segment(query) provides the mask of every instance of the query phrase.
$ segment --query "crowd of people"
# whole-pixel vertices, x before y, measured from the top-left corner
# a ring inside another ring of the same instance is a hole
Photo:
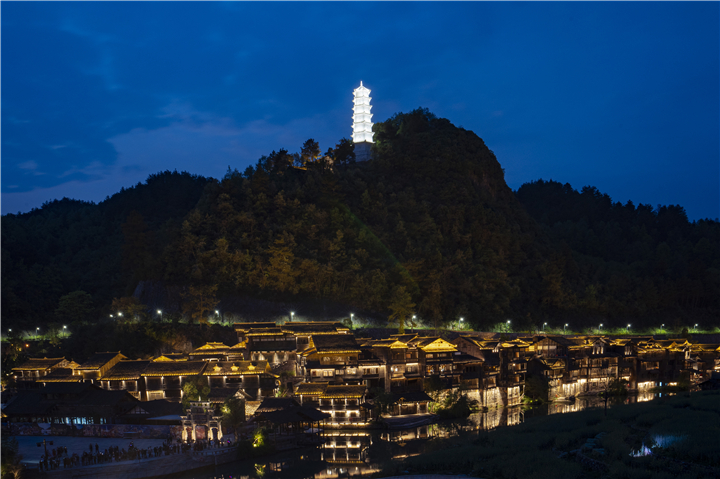
[[[131,441],[127,449],[116,446],[111,446],[101,450],[97,443],[89,445],[88,449],[81,454],[76,453],[68,454],[67,447],[60,446],[50,450],[40,458],[39,467],[40,471],[49,471],[61,468],[66,468],[132,460],[138,460],[171,455],[188,451],[193,446],[186,444],[180,444],[164,443],[159,446],[152,446],[145,448],[137,448]]]

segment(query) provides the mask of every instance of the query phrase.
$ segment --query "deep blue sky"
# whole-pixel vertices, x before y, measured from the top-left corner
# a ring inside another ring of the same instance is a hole
[[[495,3],[281,3],[1,2],[2,23],[2,214],[23,212],[61,196],[96,201],[146,179],[150,173],[176,169],[218,178],[231,166],[242,171],[262,155],[281,148],[296,152],[308,137],[318,140],[323,151],[351,133],[352,90],[362,81],[371,91],[375,122],[421,106],[479,135],[496,154],[513,189],[538,178],[567,182],[577,189],[592,184],[622,203],[681,204],[691,219],[720,217],[720,6],[719,2]]]

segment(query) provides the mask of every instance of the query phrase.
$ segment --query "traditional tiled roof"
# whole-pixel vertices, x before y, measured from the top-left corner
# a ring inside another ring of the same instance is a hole
[[[564,369],[565,367],[565,363],[563,360],[555,358],[543,358],[539,359],[539,361],[546,366],[551,369]]]
[[[51,382],[81,382],[83,379],[82,375],[73,375],[73,368],[57,368],[45,376],[38,379],[42,382],[50,383]]]
[[[143,416],[143,419],[150,419],[158,417],[169,416],[175,415],[180,416],[183,412],[181,403],[169,401],[164,399],[158,399],[160,400],[144,401],[133,405],[134,411],[133,418],[137,415]],[[129,410],[125,415],[129,415]]]
[[[14,371],[37,370],[45,370],[50,369],[57,366],[64,361],[66,361],[65,358],[30,358],[24,363],[18,366],[13,368]]]
[[[230,347],[221,342],[209,342],[204,345],[195,349],[190,354],[194,355],[213,354],[226,352]]]
[[[256,412],[266,412],[275,411],[287,408],[300,406],[299,405],[298,401],[293,398],[283,398],[266,397],[262,401]]]
[[[422,342],[425,344],[418,344],[419,348],[426,352],[454,352],[458,350],[455,345],[441,338],[437,338],[432,341],[428,342]]]
[[[106,352],[102,353],[98,352],[91,356],[88,360],[82,363],[78,367],[78,369],[83,370],[95,370],[100,369],[108,363],[120,356],[120,360],[127,358],[119,352]]]
[[[395,334],[390,336],[391,338],[401,342],[406,343],[417,337],[417,335],[415,334]]]
[[[55,404],[50,401],[43,401],[41,393],[37,390],[21,390],[14,399],[4,407],[2,411],[3,417],[7,416],[26,415],[45,415],[50,413]]]
[[[183,353],[167,353],[156,358],[152,360],[155,361],[160,361],[158,362],[167,361],[187,361],[188,357]]]
[[[720,349],[720,345],[716,344],[693,344],[691,347],[691,351],[696,352],[711,352]]]
[[[268,362],[264,360],[262,361],[222,361],[212,362],[208,364],[203,373],[203,375],[210,376],[220,376],[243,375],[261,374],[265,372],[270,372],[271,369]]]
[[[301,395],[318,396],[324,394],[329,382],[312,382],[310,383],[302,383],[297,385],[295,391],[295,395]]]
[[[392,338],[390,339],[374,341],[373,347],[387,347],[393,349],[408,349],[409,345],[405,342]]]
[[[59,383],[50,383],[38,389],[19,392],[17,397],[3,409],[3,415],[51,415],[59,405],[84,408],[102,406],[117,406],[122,403],[137,402],[135,398],[126,391],[122,390],[116,391],[107,391],[89,383],[73,383],[61,382]]]
[[[250,322],[248,323],[235,323],[233,326],[235,331],[248,331],[252,329],[265,328],[272,328],[276,327],[276,322]]]
[[[225,388],[212,388],[208,396],[207,400],[212,403],[223,403],[230,398],[235,397],[240,397],[247,400],[250,397],[239,388],[237,387],[227,387]]]
[[[243,350],[247,348],[247,343],[246,341],[242,341],[230,347],[230,352],[238,351],[239,350]]]
[[[401,402],[417,402],[432,401],[432,398],[428,396],[425,392],[421,391],[410,391],[412,392],[393,393],[392,403]]]
[[[578,343],[569,338],[567,338],[563,336],[544,336],[546,337],[540,339],[547,339],[551,340],[560,345],[568,348],[578,346]]]
[[[366,387],[363,385],[328,385],[324,393],[319,397],[324,398],[361,398],[365,393]]]
[[[319,321],[317,322],[289,322],[284,324],[281,328],[285,331],[303,335],[307,335],[312,334],[316,335],[325,334],[335,334],[342,331],[344,333],[349,331],[349,329],[339,322],[325,322]]]
[[[271,422],[275,424],[297,423],[304,422],[318,422],[331,417],[329,413],[324,413],[314,408],[307,406],[295,406],[271,411],[262,411],[258,410],[256,413],[262,420]]]
[[[76,404],[86,406],[109,406],[116,405],[123,402],[134,402],[138,400],[125,390],[106,390],[100,389],[98,390],[92,390],[78,399]]]
[[[181,376],[198,375],[202,373],[207,363],[206,361],[175,361],[169,362],[164,361],[160,362],[151,362],[140,376],[147,377],[170,376]]]
[[[245,335],[249,337],[258,336],[280,336],[284,335],[284,331],[279,327],[274,327],[272,328],[254,328],[249,330]]]
[[[148,360],[123,360],[114,365],[113,367],[104,374],[101,380],[138,380],[147,367],[152,361]]]
[[[320,353],[360,353],[360,348],[355,340],[354,336],[346,334],[335,334],[333,335],[312,335],[311,340],[313,347]]]

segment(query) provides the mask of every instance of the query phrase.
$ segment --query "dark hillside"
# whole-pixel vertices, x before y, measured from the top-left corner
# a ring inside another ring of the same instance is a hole
[[[131,286],[127,272],[123,272],[123,239],[122,226],[133,211],[147,222],[147,226],[162,235],[164,229],[178,228],[181,220],[195,205],[208,180],[191,174],[166,171],[149,177],[146,183],[122,190],[99,204],[66,199],[52,201],[26,214],[2,216],[2,301],[3,323],[11,325],[17,321],[42,319],[41,324],[52,320],[60,297],[73,291],[82,290],[91,294],[95,308],[95,314],[104,313],[113,297],[122,295]]]
[[[510,314],[518,315],[537,308],[548,291],[542,287],[542,273],[547,266],[537,239],[539,231],[504,182],[502,170],[494,155],[475,134],[455,127],[447,120],[436,118],[427,111],[418,110],[408,114],[400,114],[376,126],[375,161],[331,169],[319,164],[300,170],[284,167],[283,153],[274,153],[243,173],[231,172],[219,183],[209,186],[197,209],[186,218],[181,234],[165,253],[163,269],[166,282],[186,289],[193,285],[220,298],[241,293],[284,301],[296,296],[331,300],[384,313],[394,306],[414,303],[422,317],[442,323],[466,316],[485,326]]]
[[[570,283],[576,285],[572,291],[574,307],[593,315],[653,319],[662,321],[693,322],[716,318],[720,309],[720,223],[712,220],[689,221],[683,208],[678,205],[652,207],[645,204],[634,205],[630,200],[624,205],[601,193],[595,187],[584,187],[579,193],[568,184],[540,180],[523,185],[517,192],[517,196],[530,214],[540,223],[559,249],[572,250],[572,266],[566,269]]]
[[[720,228],[716,220],[690,223],[680,206],[620,205],[590,186],[578,192],[567,185],[542,180],[524,185],[514,195],[504,181],[504,172],[493,153],[478,136],[420,109],[375,125],[374,159],[369,162],[328,164],[309,139],[299,156],[280,149],[242,172],[230,169],[221,181],[171,171],[149,176],[147,182],[121,191],[97,205],[63,198],[23,215],[7,215],[2,218],[2,322],[29,328],[66,318],[91,319],[124,309],[149,320],[162,308],[165,320],[204,322],[219,308],[236,317],[274,317],[292,305],[307,305],[306,313],[329,319],[342,310],[377,318],[417,314],[427,324],[444,326],[463,317],[476,329],[496,328],[511,318],[513,330],[536,328],[547,320],[556,325],[571,321],[576,331],[603,323],[609,328],[631,323],[657,327],[658,321],[681,327],[720,314]],[[326,155],[346,158],[349,145],[345,139]],[[55,315],[60,299],[73,292],[61,314]]]

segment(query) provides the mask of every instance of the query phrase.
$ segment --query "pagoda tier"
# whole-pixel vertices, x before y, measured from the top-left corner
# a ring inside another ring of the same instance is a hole
[[[353,120],[353,142],[357,143],[362,142],[368,142],[372,144],[373,140],[372,125],[373,127],[370,100],[370,90],[363,86],[361,81],[360,86],[353,91],[354,95]]]

